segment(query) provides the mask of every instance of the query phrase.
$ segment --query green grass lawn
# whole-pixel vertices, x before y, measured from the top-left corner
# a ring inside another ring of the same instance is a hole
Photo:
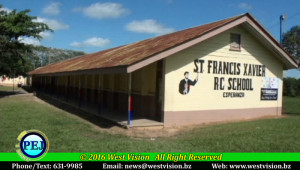
[[[50,141],[50,147],[49,152],[300,152],[300,98],[285,98],[285,107],[287,112],[287,116],[281,118],[263,119],[251,121],[228,123],[224,124],[210,125],[189,130],[185,130],[174,136],[170,137],[159,137],[154,140],[150,140],[150,137],[133,138],[125,135],[109,133],[100,129],[94,125],[71,114],[46,104],[40,102],[32,96],[17,96],[0,99],[0,152],[15,152],[15,145],[17,142],[17,137],[22,130],[36,129],[45,133]]]
[[[0,85],[0,91],[13,91],[13,86],[4,86]],[[16,86],[14,86],[14,91],[18,91],[21,89]]]

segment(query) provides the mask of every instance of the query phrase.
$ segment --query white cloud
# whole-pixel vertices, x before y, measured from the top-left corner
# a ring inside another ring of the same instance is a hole
[[[122,4],[116,3],[97,3],[93,4],[88,7],[82,8],[77,8],[73,10],[76,11],[82,11],[84,14],[85,15],[89,17],[98,19],[113,18],[117,18],[121,17],[130,13],[130,10],[123,7]]]
[[[60,9],[61,3],[57,2],[51,2],[48,6],[43,9],[43,13],[45,14],[52,15],[58,15],[60,13]]]
[[[108,39],[107,39],[99,37],[93,37],[91,38],[90,38],[82,42],[74,42],[70,44],[70,46],[77,47],[101,47],[109,45],[112,42]]]
[[[10,13],[12,10],[8,8],[2,7],[1,9],[0,7],[0,11],[7,11],[5,12]]]
[[[45,32],[41,32],[39,35],[43,37],[43,39],[48,39],[52,38],[53,34],[52,33],[48,31],[43,31]]]
[[[252,5],[251,5],[247,3],[240,3],[238,7],[242,9],[251,10],[252,9]]]
[[[51,29],[55,30],[59,30],[68,29],[69,27],[70,26],[66,24],[53,19],[44,18],[38,17],[36,20],[36,22],[42,22],[47,24]]]
[[[37,46],[41,45],[40,41],[37,39],[30,37],[20,37],[18,40],[23,43],[26,44],[30,44],[36,46]]]
[[[159,23],[155,20],[149,19],[145,20],[139,21],[133,21],[129,23],[126,25],[126,29],[133,32],[142,33],[147,33],[159,35],[170,33],[175,31],[175,29],[174,28],[166,27],[163,25]]]
[[[28,44],[32,45],[37,46],[41,45],[41,43],[38,39],[31,37],[19,37],[18,41],[24,43],[24,44]],[[51,32],[41,32],[39,35],[43,37],[43,39],[51,39],[53,35]]]

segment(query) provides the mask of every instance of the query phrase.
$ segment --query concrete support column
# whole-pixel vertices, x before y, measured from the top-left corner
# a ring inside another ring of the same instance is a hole
[[[112,108],[110,108],[114,113],[115,109],[115,96],[116,98],[115,93],[115,88],[116,90],[115,85],[115,74],[111,74],[112,78],[112,89],[111,90],[112,98],[111,103],[112,101],[111,105],[112,103]]]
[[[44,78],[43,76],[44,81],[43,85],[44,83],[43,87],[43,91],[45,94],[46,90],[46,86],[47,86],[46,80],[46,76],[44,76]]]
[[[68,102],[70,90],[70,76],[66,76],[66,85],[64,91],[65,89],[65,98],[66,102]]]
[[[80,109],[82,102],[82,89],[81,85],[82,87],[82,82],[81,75],[79,75],[79,79],[78,83],[79,81],[78,90],[79,96],[78,94],[79,98],[78,96],[79,99],[78,102],[78,106]]]
[[[128,125],[131,125],[132,123],[133,118],[133,114],[132,109],[133,109],[132,107],[133,105],[132,96],[131,92],[132,94],[132,73],[129,73],[128,89]]]
[[[60,76],[57,76],[56,81],[56,88],[55,86],[56,90],[56,97],[59,98],[60,92],[61,94],[59,83],[60,85],[60,78],[61,80]]]
[[[101,114],[103,111],[103,75],[100,74],[99,76],[98,85],[98,114]]]
[[[83,82],[84,80],[84,85],[82,86],[83,88],[83,102],[86,103],[88,102],[88,96],[89,98],[88,93],[88,87],[87,84],[89,75],[88,77],[88,75],[84,75],[84,79]]]

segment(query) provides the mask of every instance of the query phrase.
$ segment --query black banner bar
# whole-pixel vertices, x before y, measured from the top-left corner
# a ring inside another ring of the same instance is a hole
[[[10,170],[8,169],[19,170],[29,169],[31,170],[52,169],[69,170],[67,169],[78,170],[85,170],[120,169],[124,170],[129,169],[190,169],[198,169],[196,170],[202,169],[209,170],[232,169],[269,169],[267,170],[276,169],[295,169],[300,170],[300,162],[288,162],[290,161],[282,162],[233,162],[229,161],[223,162],[219,161],[219,162],[162,162],[116,162],[112,161],[108,162],[92,161],[90,162],[0,162],[1,169]]]

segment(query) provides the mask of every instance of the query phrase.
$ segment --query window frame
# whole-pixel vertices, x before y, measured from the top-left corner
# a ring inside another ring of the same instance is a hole
[[[230,51],[236,51],[240,52],[241,51],[242,43],[242,38],[241,34],[237,33],[230,33]],[[237,39],[238,37],[238,43],[237,41],[236,37]],[[237,45],[234,45],[235,44]]]

